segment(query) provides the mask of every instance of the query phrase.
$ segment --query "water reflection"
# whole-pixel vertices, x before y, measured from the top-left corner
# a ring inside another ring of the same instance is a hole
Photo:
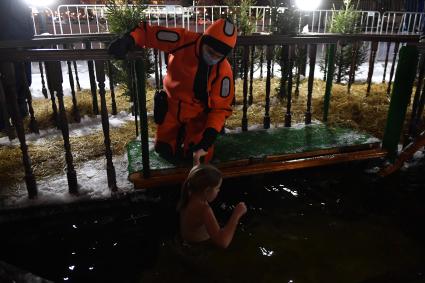
[[[261,251],[262,255],[266,256],[270,256],[269,257],[273,255],[274,253],[275,252],[271,250],[267,250],[267,249],[263,247],[259,247],[260,251]]]
[[[10,248],[0,246],[5,259],[28,260],[27,264],[34,272],[55,282],[241,282],[290,282],[295,283],[338,282],[350,283],[371,282],[392,282],[374,279],[387,276],[398,276],[403,283],[424,282],[424,270],[418,267],[425,262],[425,228],[422,223],[425,216],[424,165],[413,177],[406,172],[387,180],[376,180],[351,167],[343,168],[339,166],[328,169],[312,170],[298,173],[292,172],[224,182],[219,197],[212,205],[220,223],[225,223],[237,202],[244,201],[249,209],[238,228],[230,247],[226,250],[196,248],[182,251],[175,243],[175,236],[178,232],[178,216],[175,210],[175,204],[178,198],[178,188],[169,188],[152,192],[161,201],[126,204],[113,210],[108,208],[92,217],[88,214],[79,218],[74,216],[42,227],[49,227],[32,231],[33,241],[25,245],[24,236],[29,234],[20,231],[12,237],[9,232],[14,230],[1,229],[9,234],[0,235],[4,243],[9,243]],[[46,260],[34,260],[35,255],[46,254]],[[407,279],[415,275],[416,281]],[[212,274],[205,279],[205,274]]]

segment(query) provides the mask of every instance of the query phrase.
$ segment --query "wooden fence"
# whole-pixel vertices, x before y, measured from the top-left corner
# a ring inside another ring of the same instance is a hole
[[[14,70],[14,62],[39,62],[41,70],[46,69],[41,74],[46,95],[50,95],[52,107],[62,133],[64,144],[64,157],[66,161],[69,192],[78,195],[78,182],[73,160],[68,124],[63,98],[63,76],[60,62],[67,62],[70,83],[72,90],[74,115],[79,115],[75,93],[75,87],[78,83],[78,71],[73,63],[78,60],[87,61],[88,66],[93,104],[93,114],[101,114],[105,151],[105,157],[107,161],[107,175],[109,188],[113,191],[117,189],[115,171],[112,156],[108,107],[106,103],[105,77],[109,76],[110,88],[108,95],[112,96],[112,114],[116,114],[114,98],[114,76],[111,72],[110,63],[111,57],[104,48],[90,49],[93,43],[107,44],[113,35],[101,35],[96,36],[45,38],[16,42],[0,42],[1,51],[0,55],[1,75],[0,101],[10,115],[12,122],[7,129],[11,139],[16,134],[19,139],[25,173],[25,179],[29,198],[37,197],[37,183],[34,176],[26,139],[23,119],[19,113],[16,101],[16,86]],[[266,90],[263,128],[270,128],[270,98],[274,64],[273,49],[279,47],[281,51],[278,61],[284,67],[281,71],[281,95],[286,97],[285,126],[291,127],[291,113],[292,90],[298,91],[301,73],[306,69],[305,64],[309,65],[307,101],[305,112],[305,124],[311,124],[313,84],[319,46],[323,45],[326,52],[325,81],[326,81],[324,120],[327,121],[330,91],[336,74],[341,71],[340,65],[335,68],[333,63],[336,57],[341,55],[342,50],[348,43],[358,47],[360,42],[369,43],[369,69],[367,79],[367,92],[370,92],[378,47],[380,45],[385,46],[384,64],[386,73],[389,60],[393,63],[389,72],[388,93],[390,93],[399,47],[406,44],[422,47],[417,36],[365,35],[353,35],[349,36],[324,34],[293,37],[281,36],[242,36],[238,38],[237,47],[230,57],[235,74],[240,74],[243,81],[242,112],[241,126],[243,131],[248,131],[248,121],[247,110],[253,99],[254,64],[264,73]],[[137,102],[139,118],[136,117],[136,132],[140,130],[142,146],[143,170],[144,177],[149,178],[148,130],[145,81],[143,73],[145,61],[139,59],[144,57],[144,50],[129,52],[127,59],[134,63],[132,77],[136,86],[133,90],[133,101]],[[417,88],[412,106],[412,116],[408,117],[411,121],[408,134],[412,138],[419,134],[419,127],[423,115],[425,86],[423,82],[425,71],[425,59],[422,54],[417,74]],[[154,50],[155,82],[159,88],[163,77],[163,63],[161,54]],[[36,118],[32,110],[30,93],[27,98],[33,127],[32,131],[37,131]],[[350,69],[347,85],[348,92],[356,78],[355,69],[353,65]],[[300,50],[307,51],[307,59],[297,61],[296,54],[301,54]],[[35,47],[64,47],[68,49],[31,49]],[[85,49],[71,49],[73,45],[80,46],[83,42]],[[252,60],[255,51],[259,51],[260,55],[257,60]],[[353,48],[353,59],[357,56],[358,49]],[[238,53],[242,53],[239,64],[237,57]],[[96,108],[98,104],[100,98],[100,110]],[[48,82],[44,86],[44,76]]]

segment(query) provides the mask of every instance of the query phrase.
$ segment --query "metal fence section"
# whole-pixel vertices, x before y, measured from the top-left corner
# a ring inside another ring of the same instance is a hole
[[[308,26],[308,31],[318,33],[325,33],[329,32],[330,27],[333,16],[337,13],[344,12],[343,10],[317,10],[313,11],[300,11],[300,33],[307,24]],[[358,10],[360,11],[355,11],[358,19],[356,26],[361,32],[366,33],[376,33],[380,31],[379,26],[381,18],[381,14],[377,11],[362,11]]]
[[[186,27],[190,30],[197,32],[202,32],[217,19],[226,16],[233,18],[237,23],[237,16],[240,12],[240,6],[192,6],[185,8],[187,13],[187,19],[188,21]],[[254,28],[253,32],[268,32],[272,21],[272,11],[271,7],[267,6],[251,6],[249,10],[249,16],[252,22],[255,22]]]
[[[106,5],[60,5],[57,9],[58,20],[61,34],[70,34],[103,33],[108,33],[109,31],[107,19],[106,14]]]
[[[61,16],[59,22],[61,34],[109,33],[109,28],[107,18],[107,5],[60,5],[57,9],[57,14]],[[146,18],[149,23],[153,25],[161,25],[169,27],[185,27],[185,18],[188,14],[184,7],[176,5],[148,5],[145,11]]]
[[[381,28],[380,32],[386,34],[420,34],[423,30],[425,17],[425,13],[411,12],[404,12],[391,11],[383,13],[382,18]]]
[[[54,13],[48,8],[39,9],[33,8],[33,23],[36,31],[34,35],[39,35],[43,33],[58,34],[83,34],[108,33],[109,29],[107,17],[107,5],[59,5]],[[153,25],[159,25],[169,27],[182,27],[197,32],[202,32],[217,19],[224,16],[229,16],[236,19],[240,8],[237,6],[232,7],[226,6],[197,6],[185,7],[177,5],[147,5],[145,12],[147,21]],[[255,21],[254,32],[268,32],[272,21],[271,15],[273,10],[267,6],[251,6],[249,12],[250,18]],[[45,11],[42,14],[39,10]]]
[[[43,33],[58,34],[86,34],[109,33],[106,5],[60,5],[55,12],[48,8],[33,8],[32,16],[36,36]],[[147,21],[151,24],[169,27],[180,27],[197,32],[202,32],[217,19],[224,16],[232,17],[237,23],[240,12],[240,6],[195,6],[185,7],[178,5],[147,5],[145,12]],[[424,25],[425,13],[407,12],[386,12],[382,14],[377,11],[360,11],[356,11],[358,18],[357,27],[362,33],[409,34],[421,33]],[[321,33],[328,33],[333,15],[343,10],[317,10],[315,11],[300,11],[299,16],[299,32],[303,31],[304,27],[308,26],[308,32]],[[273,14],[271,6],[251,6],[249,10],[249,17],[254,24],[252,32],[270,32]],[[278,8],[279,13],[284,13],[286,8]]]
[[[54,13],[50,8],[46,7],[42,7],[34,8],[36,7],[31,7],[32,11],[32,20],[34,28],[35,35],[40,35],[44,33],[55,34],[56,36],[57,32],[57,28],[55,24],[56,23],[57,15],[56,10]]]

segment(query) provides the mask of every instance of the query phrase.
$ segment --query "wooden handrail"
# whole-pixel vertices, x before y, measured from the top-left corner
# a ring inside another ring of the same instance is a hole
[[[387,166],[381,169],[378,174],[382,177],[388,176],[389,175],[393,173],[402,167],[404,163],[405,162],[412,158],[415,153],[421,148],[425,145],[425,131],[424,131],[402,151],[394,163]]]
[[[60,44],[66,44],[86,42],[108,42],[115,37],[114,33],[104,35],[88,36],[66,36],[54,37],[43,39],[34,39],[26,41],[0,41],[0,61],[50,61],[59,60],[63,61],[68,60],[107,60],[112,59],[105,49],[81,50],[83,49],[71,50],[45,49],[17,49],[17,47],[33,47],[48,46]],[[238,37],[237,44],[241,46],[248,45],[278,45],[295,44],[299,45],[314,44],[334,44],[340,42],[361,41],[406,43],[417,45],[419,49],[425,49],[425,43],[419,43],[419,36],[415,35],[376,35],[358,34],[352,35],[330,34],[310,34],[292,37],[276,35],[260,35],[242,36]],[[127,59],[133,59],[141,56],[142,51],[132,51],[127,55]]]
[[[14,40],[0,41],[0,48],[12,48],[23,47],[31,48],[38,47],[55,45],[68,44],[90,42],[110,42],[113,38],[118,37],[114,34],[100,34],[98,35],[84,35],[74,36],[76,35],[68,36],[64,35],[56,36],[51,36],[43,38],[38,37],[30,40]]]
[[[238,36],[237,45],[270,45],[293,44],[314,44],[325,43],[327,44],[341,42],[368,41],[389,42],[403,42],[413,44],[418,43],[419,39],[419,35],[393,35],[381,34],[353,34],[349,35],[345,34],[326,34],[310,33],[308,34],[295,36],[275,35],[260,35]],[[43,37],[38,37],[31,40],[5,41],[0,41],[0,48],[34,47],[62,44],[68,44],[86,42],[109,42],[118,35],[114,34],[105,34],[91,35],[90,34],[77,36],[73,35],[66,36],[66,35]]]

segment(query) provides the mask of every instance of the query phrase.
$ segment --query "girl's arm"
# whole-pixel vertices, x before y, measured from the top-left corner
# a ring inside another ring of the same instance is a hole
[[[238,224],[239,220],[243,214],[245,214],[247,210],[245,204],[241,201],[235,208],[231,216],[226,225],[221,229],[212,210],[209,206],[204,213],[204,220],[207,231],[213,243],[218,246],[223,248],[227,248],[232,240]]]

